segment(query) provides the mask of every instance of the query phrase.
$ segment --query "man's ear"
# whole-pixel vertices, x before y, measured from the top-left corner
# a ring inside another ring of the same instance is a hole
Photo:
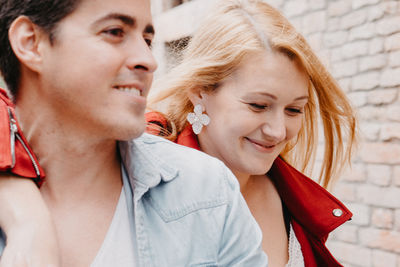
[[[11,47],[16,56],[20,62],[29,68],[34,71],[40,70],[42,60],[42,56],[40,52],[40,46],[45,34],[42,30],[27,17],[25,16],[21,16],[14,20],[10,27],[8,34]]]

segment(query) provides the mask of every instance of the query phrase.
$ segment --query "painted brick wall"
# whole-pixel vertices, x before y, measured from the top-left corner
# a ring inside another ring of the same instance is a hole
[[[271,4],[281,10],[297,28],[301,31],[344,89],[356,108],[359,116],[361,140],[358,151],[353,160],[353,167],[345,172],[332,192],[348,205],[354,214],[354,218],[332,234],[328,244],[335,256],[347,267],[400,267],[400,1],[378,0],[266,0]],[[164,72],[165,52],[163,43],[190,35],[206,13],[208,7],[215,1],[203,0],[192,0],[171,9],[162,9],[169,0],[152,0],[155,11],[155,23],[158,36],[154,50],[161,66],[159,73]]]

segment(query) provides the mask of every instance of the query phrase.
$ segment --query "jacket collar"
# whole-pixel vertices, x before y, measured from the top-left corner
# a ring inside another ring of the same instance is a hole
[[[119,148],[123,164],[126,169],[129,179],[135,190],[135,199],[139,199],[143,194],[151,188],[155,187],[162,182],[170,182],[178,176],[179,171],[175,168],[165,162],[159,155],[155,149],[157,147],[150,145],[161,141],[159,140],[166,141],[163,139],[145,133],[140,137],[130,141],[123,141],[119,142]]]
[[[287,163],[282,158],[277,158],[274,162],[268,174],[274,183],[282,200],[288,209],[291,217],[309,232],[319,238],[323,238],[336,228],[351,218],[352,214],[344,205],[325,189]],[[191,147],[200,150],[197,137],[193,132],[189,124],[181,133],[178,137],[177,142],[179,144]]]
[[[281,158],[277,158],[268,174],[274,183],[282,200],[288,209],[291,216],[296,221],[310,233],[321,239],[325,238],[329,233],[351,218],[352,214],[342,203],[326,190],[318,184],[288,164]]]

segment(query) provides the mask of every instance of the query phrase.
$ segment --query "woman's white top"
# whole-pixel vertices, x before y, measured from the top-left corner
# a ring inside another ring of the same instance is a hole
[[[289,243],[289,258],[288,262],[285,267],[305,267],[303,255],[301,250],[301,246],[297,238],[293,229],[292,225],[290,223]]]

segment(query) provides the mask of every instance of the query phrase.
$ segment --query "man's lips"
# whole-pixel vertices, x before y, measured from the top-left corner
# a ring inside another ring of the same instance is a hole
[[[126,92],[132,94],[136,96],[141,96],[143,95],[143,91],[140,86],[134,85],[116,85],[118,86],[113,86],[113,88],[123,92]]]

